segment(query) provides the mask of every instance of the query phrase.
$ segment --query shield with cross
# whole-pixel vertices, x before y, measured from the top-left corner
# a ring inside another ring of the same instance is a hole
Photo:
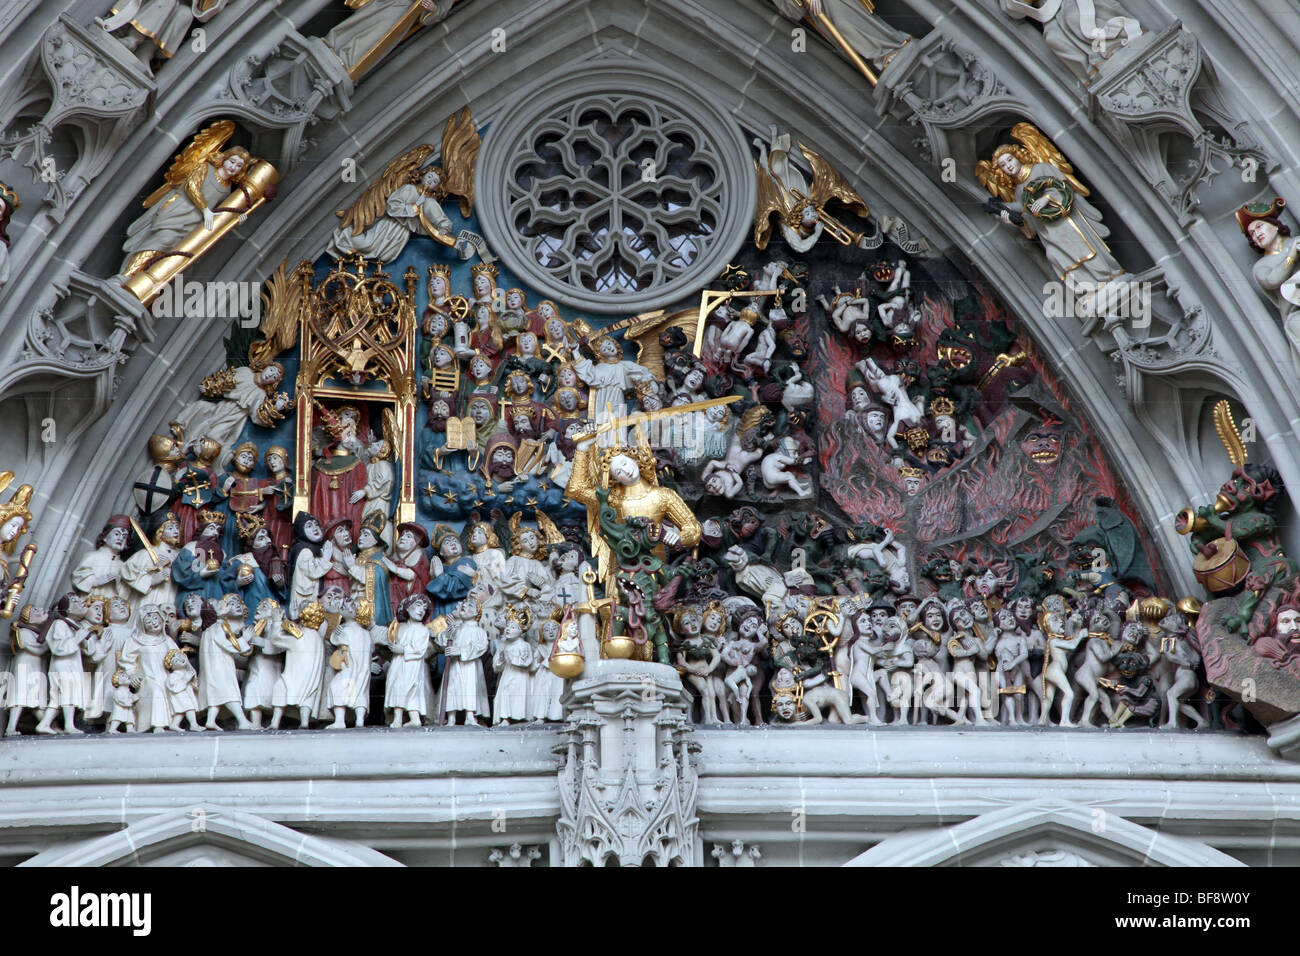
[[[133,487],[136,504],[143,515],[150,515],[162,508],[167,507],[175,497],[176,491],[171,473],[161,466],[155,466],[140,474]]]

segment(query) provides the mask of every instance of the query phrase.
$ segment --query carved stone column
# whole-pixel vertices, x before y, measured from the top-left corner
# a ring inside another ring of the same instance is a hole
[[[557,826],[564,866],[701,866],[702,854],[696,811],[697,781],[695,755],[699,748],[692,738],[688,701],[676,670],[661,664],[622,660],[591,661],[582,677],[573,681],[564,696],[566,743],[555,750],[561,755],[559,778],[561,812]]]

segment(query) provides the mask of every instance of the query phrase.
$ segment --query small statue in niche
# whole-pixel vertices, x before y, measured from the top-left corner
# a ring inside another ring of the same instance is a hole
[[[1292,236],[1290,227],[1281,221],[1280,214],[1287,204],[1283,198],[1277,197],[1270,203],[1252,203],[1244,205],[1235,212],[1236,218],[1250,245],[1260,256],[1252,271],[1255,282],[1274,303],[1282,319],[1284,333],[1292,349],[1293,363],[1300,374],[1300,236]]]
[[[324,39],[326,45],[336,54],[354,83],[379,62],[398,43],[421,28],[439,23],[449,15],[456,0],[368,0],[347,0],[346,6],[354,12],[328,32]]]
[[[226,6],[229,0],[119,0],[107,17],[96,17],[94,22],[135,54],[147,69],[155,56],[159,54],[170,61],[189,36],[193,22],[206,23]]]
[[[1092,81],[1102,63],[1125,45],[1138,38],[1144,32],[1139,20],[1127,15],[1121,4],[1111,0],[1047,0],[1037,3],[1024,0],[998,0],[1001,11],[1013,19],[1031,19],[1041,24],[1045,42],[1058,59],[1085,84]]]
[[[1103,287],[1127,274],[1125,268],[1115,259],[1104,239],[1109,235],[1099,210],[1085,199],[1090,193],[1074,175],[1073,167],[1057,149],[1034,125],[1022,122],[1012,127],[1011,135],[1018,145],[1003,144],[995,149],[991,160],[976,163],[975,176],[994,198],[985,206],[1007,223],[1017,223],[1028,237],[1039,239],[1053,273],[1075,297],[1077,313],[1105,314]],[[1106,314],[1105,324],[1108,328],[1121,319]]]
[[[874,87],[876,81],[875,71],[884,71],[896,53],[912,40],[911,36],[893,28],[874,14],[874,4],[869,0],[772,0],[779,13],[790,20],[799,21],[806,16],[811,18],[815,27],[859,69]],[[863,70],[868,63],[875,70]]]

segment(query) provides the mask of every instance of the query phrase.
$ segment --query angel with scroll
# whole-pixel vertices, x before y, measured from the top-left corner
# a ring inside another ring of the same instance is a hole
[[[1022,122],[1012,127],[1011,135],[1019,145],[1003,144],[994,149],[991,160],[980,160],[975,167],[975,177],[997,202],[986,203],[986,209],[997,213],[1004,223],[1019,225],[1027,236],[1038,238],[1054,274],[1077,298],[1095,300],[1104,285],[1127,275],[1125,268],[1115,259],[1104,239],[1110,234],[1098,209],[1086,200],[1089,190],[1076,178],[1072,166],[1047,137],[1030,123]],[[1110,317],[1107,326],[1119,320]]]
[[[253,163],[252,155],[242,147],[222,148],[235,131],[235,122],[223,119],[201,131],[175,159],[165,175],[165,183],[144,200],[143,206],[148,211],[129,225],[123,249],[126,256],[120,274],[128,276],[147,267],[179,246],[183,240],[198,228],[214,230],[217,209],[239,213],[241,223],[255,199],[243,183],[243,175]],[[225,202],[235,191],[243,194]]]
[[[788,246],[797,253],[807,253],[824,234],[842,244],[868,248],[870,240],[851,230],[829,214],[824,207],[834,198],[864,219],[870,214],[866,203],[831,164],[803,143],[797,145],[813,171],[811,187],[791,157],[791,134],[776,135],[773,127],[770,150],[756,137],[754,141],[760,152],[760,160],[754,161],[757,184],[757,194],[754,224],[754,243],[760,250],[766,249],[771,233],[771,214],[779,214],[779,226]]]
[[[476,247],[452,234],[453,226],[440,204],[449,195],[458,195],[461,215],[466,218],[472,213],[474,196],[474,168],[481,140],[467,108],[447,120],[442,137],[441,166],[422,167],[435,148],[422,143],[390,163],[378,179],[371,183],[352,207],[337,212],[343,223],[334,232],[326,251],[337,259],[356,254],[382,262],[392,262],[400,255],[413,233],[421,233],[458,252],[462,260],[470,258]]]

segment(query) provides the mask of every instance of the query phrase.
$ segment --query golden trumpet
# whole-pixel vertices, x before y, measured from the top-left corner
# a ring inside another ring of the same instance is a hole
[[[1176,516],[1174,524],[1175,531],[1181,535],[1185,535],[1196,532],[1201,532],[1207,530],[1209,526],[1208,520],[1203,516],[1197,514],[1193,508],[1187,507]]]
[[[797,189],[789,189],[790,193],[796,201],[796,208],[802,205],[808,205],[816,211],[818,221],[822,224],[824,232],[840,244],[848,246],[856,244],[863,234],[853,231],[821,208],[813,204],[810,199]]]

